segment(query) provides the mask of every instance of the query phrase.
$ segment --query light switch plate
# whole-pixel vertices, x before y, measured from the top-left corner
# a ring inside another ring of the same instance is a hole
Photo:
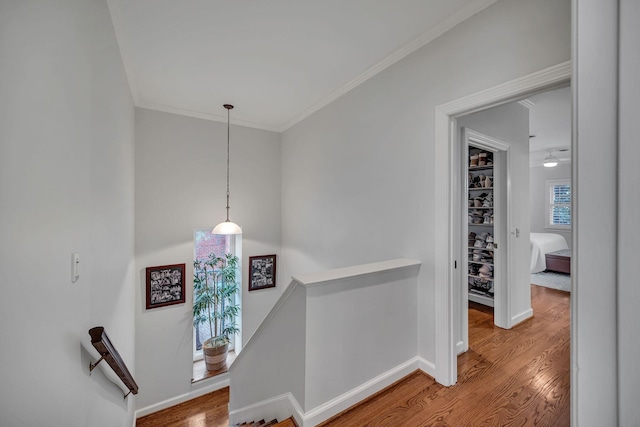
[[[72,254],[72,273],[71,277],[72,283],[75,283],[79,278],[80,274],[79,270],[80,262],[79,252],[75,252],[73,253]]]

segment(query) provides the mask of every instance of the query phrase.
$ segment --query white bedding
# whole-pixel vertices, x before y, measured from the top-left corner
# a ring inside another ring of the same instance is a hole
[[[559,234],[547,233],[530,233],[530,253],[531,251],[530,267],[531,273],[535,273],[543,271],[546,269],[546,260],[545,255],[548,253],[558,251],[564,249],[568,249],[568,245],[565,238]]]

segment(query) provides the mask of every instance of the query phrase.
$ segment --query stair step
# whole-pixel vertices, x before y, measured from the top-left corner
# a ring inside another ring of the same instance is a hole
[[[293,417],[290,417],[280,422],[278,422],[276,418],[266,423],[264,419],[259,421],[249,422],[245,422],[240,424],[236,424],[232,427],[298,427],[298,426]]]
[[[275,427],[298,427],[297,424],[293,418],[294,417],[291,417],[278,423],[273,426]]]
[[[268,422],[267,422],[263,419],[259,421],[245,422],[240,424],[236,424],[231,427],[271,427],[277,425],[278,423],[277,419],[274,419]]]

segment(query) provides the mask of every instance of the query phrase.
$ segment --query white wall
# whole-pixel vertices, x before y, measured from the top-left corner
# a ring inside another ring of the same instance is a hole
[[[545,205],[546,197],[546,180],[571,179],[571,163],[564,163],[552,168],[548,168],[541,166],[530,168],[530,198],[531,232],[540,233],[553,233],[562,235],[566,240],[570,249],[572,246],[572,235],[571,230],[545,229],[546,211]]]
[[[416,278],[419,267],[411,267],[406,269],[381,273],[312,286],[307,290],[306,391],[303,409],[308,412],[400,365],[415,357],[417,350],[417,293]]]
[[[509,188],[510,198],[508,205],[511,229],[516,228],[520,230],[519,238],[507,229],[504,238],[508,240],[508,276],[504,278],[504,288],[508,290],[510,308],[507,314],[509,325],[517,323],[530,316],[531,305],[530,286],[530,243],[529,239],[530,215],[528,203],[529,191],[529,109],[517,103],[511,103],[461,117],[457,122],[459,128],[466,127],[501,140],[510,145],[509,151],[510,173],[507,182],[502,183],[504,189]],[[500,245],[507,242],[496,242]],[[466,287],[466,276],[463,282]],[[455,317],[460,320],[460,315]],[[464,236],[463,241],[468,237]]]
[[[102,372],[111,372],[105,362],[89,377],[88,364],[99,359],[89,340],[88,329],[102,324],[134,376],[134,302],[133,238],[134,220],[133,165],[134,111],[106,3],[102,0],[34,1],[0,1],[0,172],[0,269],[3,279],[0,303],[0,381],[0,424],[4,426],[131,426],[135,396],[124,399],[120,381],[110,382]],[[80,279],[71,283],[71,253],[80,252]]]
[[[637,125],[639,114],[640,85],[637,77],[640,73],[640,52],[637,47],[637,43],[640,38],[640,29],[637,24],[640,17],[640,2],[633,0],[622,0],[620,4],[620,51],[619,128],[618,233],[619,237],[618,246],[618,333],[620,417],[619,421],[622,426],[640,425],[640,406],[638,402],[637,395],[640,390],[640,368],[637,363],[640,358],[640,342],[637,337],[637,327],[640,323],[640,315],[638,309],[640,305],[640,290],[637,267],[640,250],[640,226],[637,221],[640,210],[640,198],[637,193],[640,186],[640,169],[638,165],[640,154]]]
[[[292,282],[287,295],[283,295],[284,301],[274,311],[269,320],[247,346],[247,351],[240,354],[229,371],[231,381],[229,407],[232,412],[289,392],[299,404],[303,406],[305,399],[305,365],[306,355],[305,351],[306,329],[307,292],[305,288]],[[294,414],[272,414],[260,411],[238,420],[231,419],[230,422],[237,423],[254,420],[259,418],[288,417]],[[231,418],[235,415],[230,413]]]
[[[402,257],[423,260],[418,289],[419,355],[432,362],[435,358],[434,271],[432,263],[437,249],[433,244],[435,211],[439,203],[433,199],[434,187],[448,177],[434,176],[434,109],[438,105],[570,59],[570,1],[512,1],[499,1],[283,133],[282,171],[282,236],[285,276],[331,268]]]
[[[226,218],[226,160],[227,124],[136,108],[136,165],[135,180],[136,202],[136,308],[137,354],[136,361],[141,392],[137,405],[139,409],[192,391],[192,320],[190,303],[145,310],[145,267],[178,263],[187,263],[187,302],[192,300],[193,231],[198,228],[212,227]],[[243,227],[242,248],[242,317],[243,341],[246,342],[288,283],[279,275],[276,288],[247,293],[247,274],[248,256],[279,253],[280,237],[280,134],[231,125],[230,218]],[[196,387],[202,387],[207,382],[200,382]]]
[[[417,275],[421,264],[415,260],[399,259],[297,276],[269,314],[267,321],[262,324],[230,369],[230,422],[234,424],[258,418],[285,417],[293,415],[301,426],[315,426],[404,377],[422,365],[417,357]]]

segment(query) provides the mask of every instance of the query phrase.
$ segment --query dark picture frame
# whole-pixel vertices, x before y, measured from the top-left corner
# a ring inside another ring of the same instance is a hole
[[[146,267],[146,309],[162,307],[177,304],[185,303],[185,264],[168,265],[151,267]]]
[[[276,287],[276,254],[271,255],[253,256],[249,257],[249,261],[248,290],[251,291]]]

